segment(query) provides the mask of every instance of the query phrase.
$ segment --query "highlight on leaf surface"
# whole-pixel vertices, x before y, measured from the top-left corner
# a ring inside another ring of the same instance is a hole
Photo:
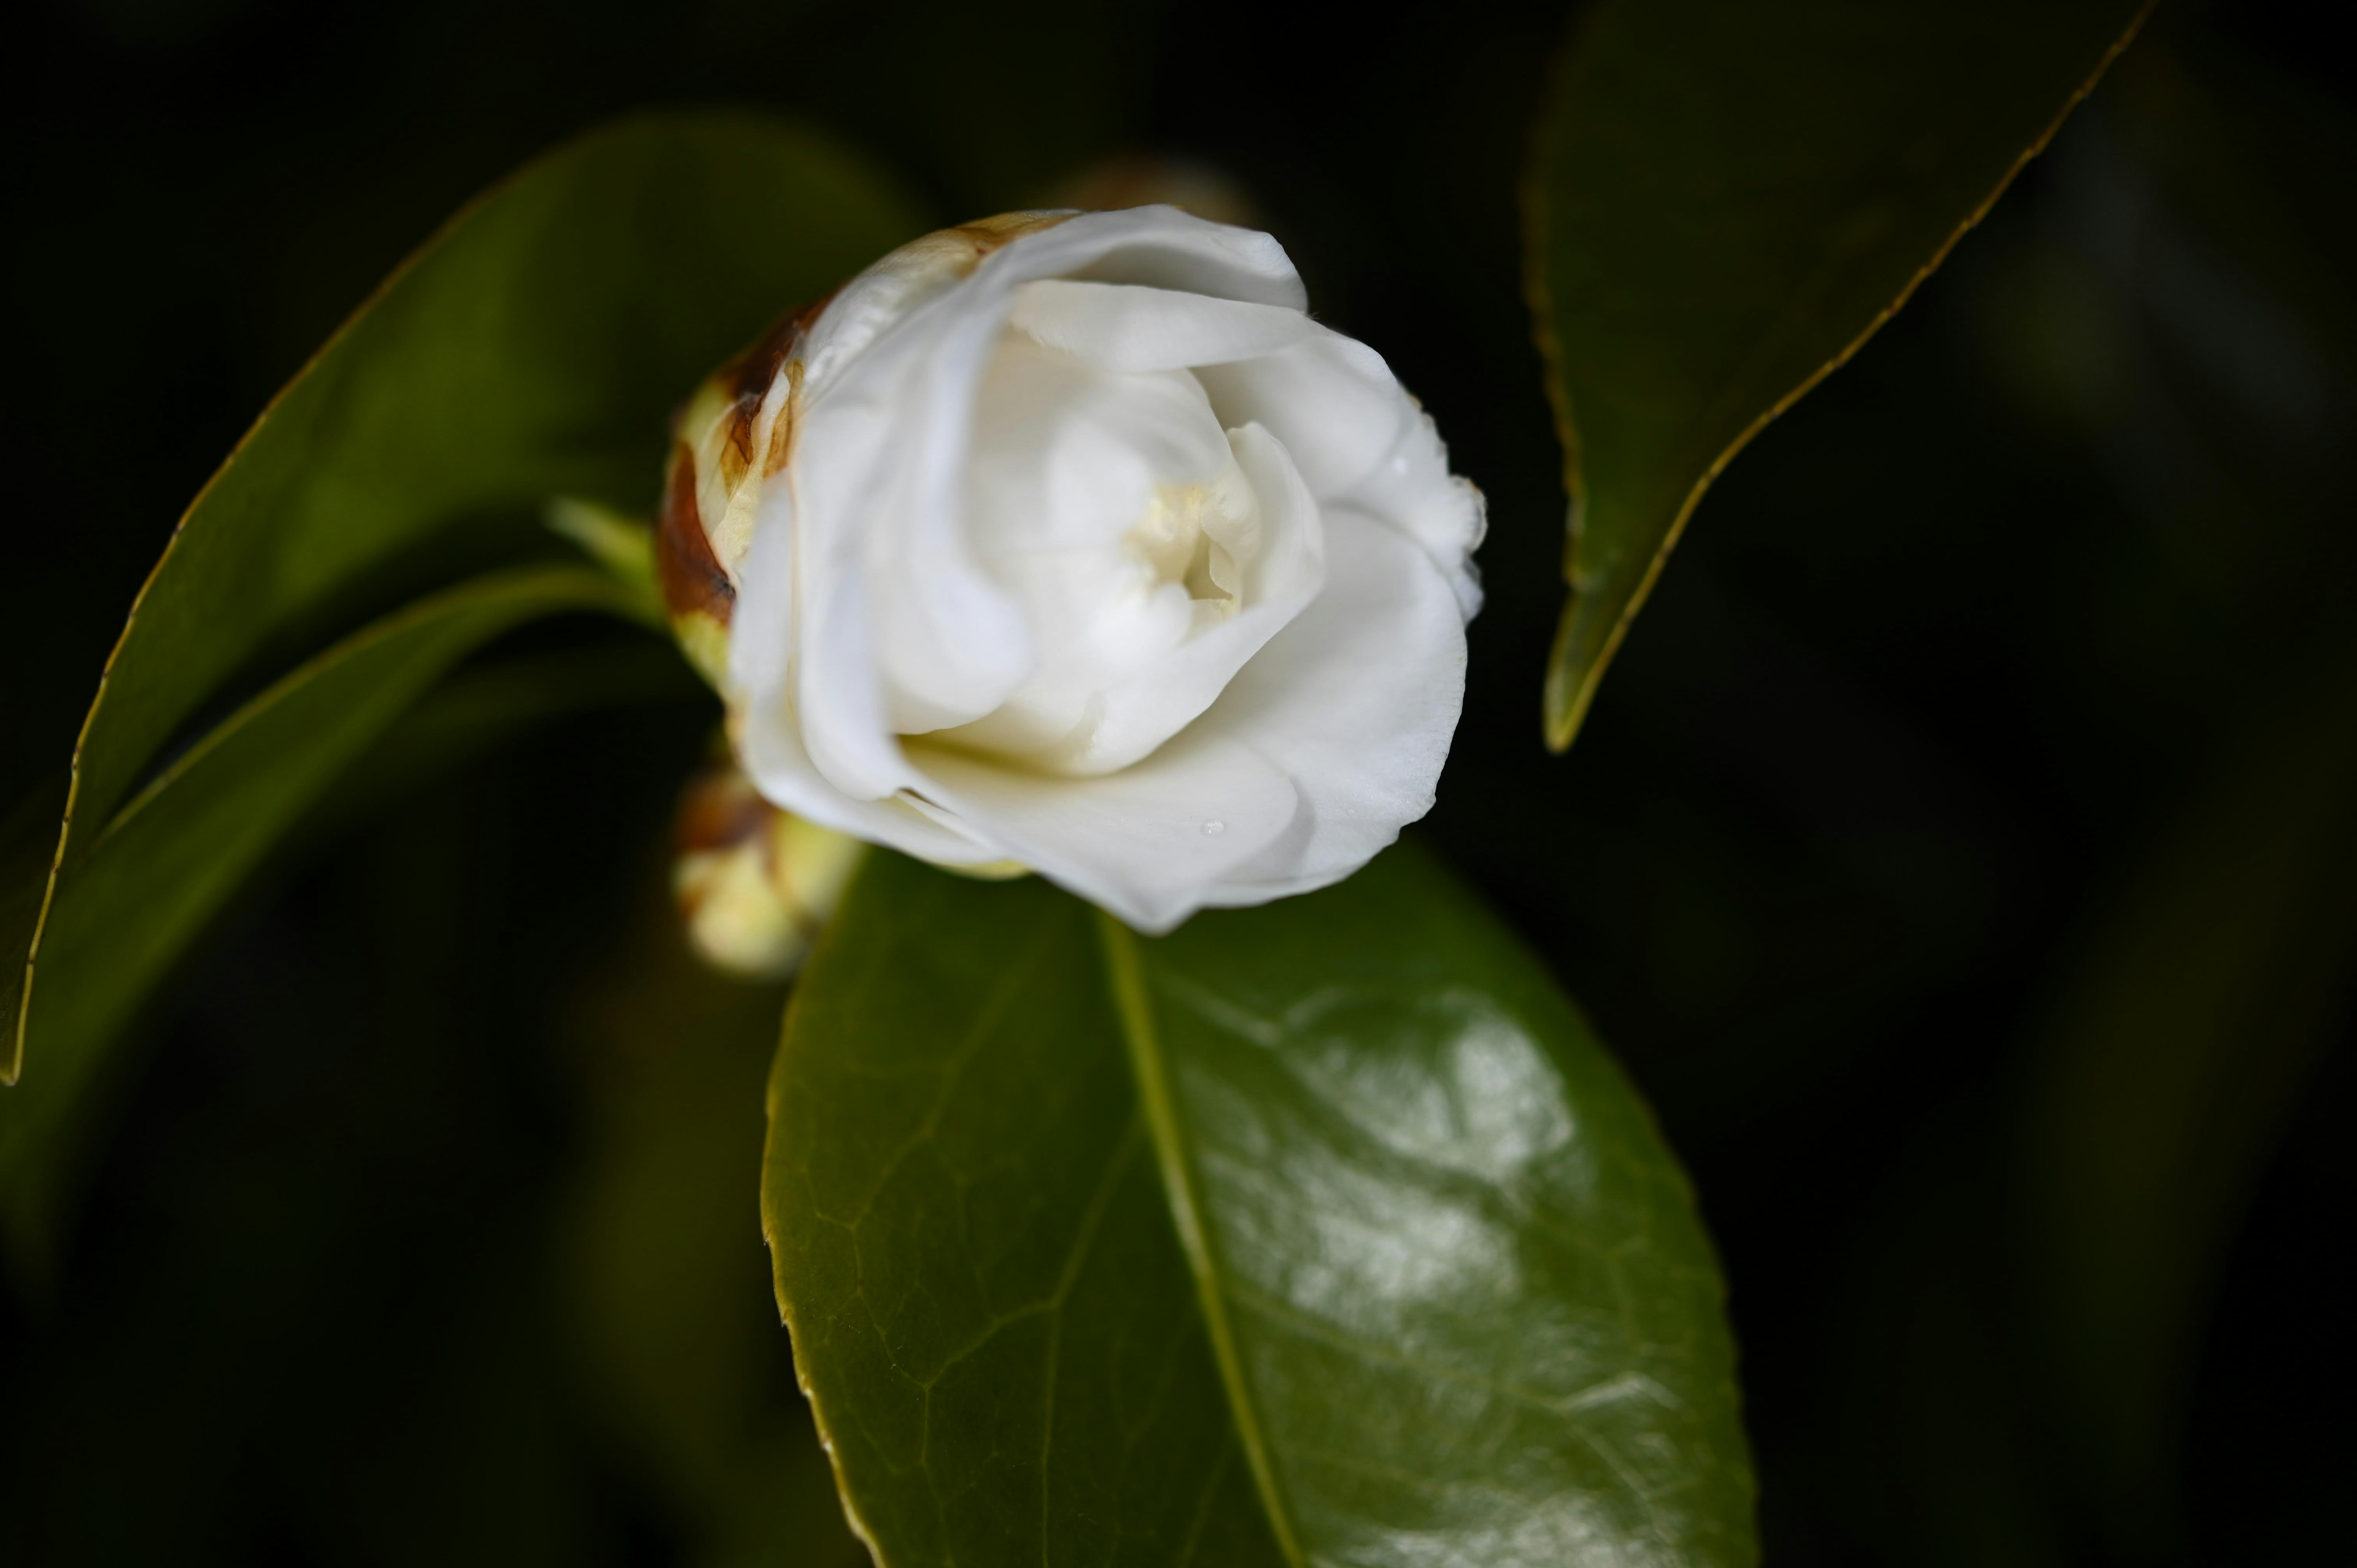
[[[1826,0],[1760,6],[1737,0],[1605,0],[1582,13],[1537,130],[1526,187],[1527,284],[1564,451],[1570,505],[1565,570],[1570,591],[1547,671],[1543,722],[1552,749],[1570,745],[1609,660],[1703,492],[1746,441],[1870,338],[1987,209],[2135,33],[2151,0],[2017,0],[1966,7]]]
[[[797,987],[772,1079],[762,1207],[781,1307],[852,1517],[886,1568],[1112,1560],[1168,1563],[1754,1562],[1750,1487],[1717,1272],[1684,1179],[1641,1104],[1570,1003],[1466,890],[1410,842],[1335,887],[1249,910],[1206,912],[1167,938],[1145,939],[1042,881],[976,884],[882,852],[871,858]]]

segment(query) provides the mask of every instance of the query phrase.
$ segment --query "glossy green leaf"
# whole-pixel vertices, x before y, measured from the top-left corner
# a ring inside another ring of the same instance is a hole
[[[699,379],[780,313],[820,296],[920,227],[909,208],[860,164],[808,135],[755,115],[700,113],[641,117],[594,134],[531,166],[466,209],[395,274],[275,400],[190,509],[135,605],[78,746],[65,866],[75,865],[74,836],[103,826],[175,735],[229,681],[288,647],[315,646],[361,607],[399,602],[387,585],[449,578],[430,557],[478,553],[484,522],[507,517],[527,533],[544,503],[561,494],[646,511],[655,499],[670,412]]]
[[[22,1260],[44,1256],[48,1219],[80,1109],[105,1072],[109,1044],[160,977],[307,807],[447,670],[490,639],[533,618],[581,609],[627,616],[634,603],[625,586],[589,567],[528,567],[481,578],[425,599],[364,629],[291,672],[213,729],[129,802],[55,888],[19,1000],[20,1023],[38,1010],[39,1051],[15,1087],[0,1094],[0,1219]]]
[[[1750,1563],[1750,1493],[1717,1275],[1684,1181],[1646,1112],[1569,1003],[1467,892],[1411,844],[1335,888],[1256,909],[1200,915],[1169,938],[1145,940],[1044,883],[977,884],[880,854],[862,875],[797,990],[772,1080],[764,1209],[780,1300],[851,1515],[886,1568],[1011,1563]]]
[[[1603,0],[1584,13],[1539,127],[1527,191],[1528,283],[1564,448],[1571,510],[1565,570],[1571,589],[1548,672],[1544,725],[1552,747],[1569,745],[1608,663],[1703,491],[1738,449],[1886,321],[2046,139],[2133,33],[2151,0],[2016,0],[1962,6],[1916,0]]]

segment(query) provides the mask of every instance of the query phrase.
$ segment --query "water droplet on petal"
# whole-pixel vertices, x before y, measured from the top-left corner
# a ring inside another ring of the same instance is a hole
[[[1202,831],[1205,836],[1215,837],[1224,832],[1224,822],[1217,820],[1204,822]]]

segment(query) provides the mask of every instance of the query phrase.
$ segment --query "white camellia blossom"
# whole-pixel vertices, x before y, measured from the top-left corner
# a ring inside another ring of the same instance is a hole
[[[715,377],[683,415],[659,542],[665,592],[684,641],[722,686],[739,761],[765,798],[810,821],[954,868],[1036,871],[1149,933],[1168,930],[1201,907],[1253,905],[1341,880],[1429,810],[1462,703],[1468,621],[1480,600],[1469,557],[1484,529],[1480,492],[1451,474],[1435,427],[1373,351],[1311,319],[1300,279],[1275,240],[1163,207],[1097,213],[1019,213],[938,232],[891,253]]]

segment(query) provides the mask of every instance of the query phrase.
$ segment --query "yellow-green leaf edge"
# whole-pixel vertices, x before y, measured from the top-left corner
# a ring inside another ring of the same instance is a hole
[[[103,706],[116,661],[135,633],[142,606],[172,561],[188,523],[271,420],[282,403],[419,263],[511,185],[521,180],[542,161],[536,158],[467,201],[378,284],[272,397],[179,516],[163,551],[140,586],[102,671],[99,686],[77,736],[57,844],[21,976],[6,1066],[0,1069],[0,1087],[15,1086],[21,1076],[35,973],[41,942],[72,836],[85,748]]]
[[[1534,127],[1521,190],[1524,237],[1524,294],[1544,369],[1545,389],[1563,457],[1563,484],[1569,498],[1563,574],[1572,591],[1560,618],[1550,653],[1543,696],[1543,731],[1551,752],[1566,751],[1583,723],[1600,682],[1704,494],[1734,457],[1764,428],[1856,354],[1908,301],[1925,280],[1940,267],[1964,235],[1978,224],[2026,166],[2040,154],[2140,31],[2158,0],[2147,0],[2054,116],[2013,162],[1990,191],[1857,335],[1806,378],[1757,415],[1707,466],[1690,488],[1641,578],[1615,612],[1614,622],[1592,663],[1575,670],[1572,655],[1584,602],[1577,585],[1581,519],[1586,497],[1578,431],[1564,378],[1562,345],[1555,332],[1543,252],[1545,208],[1538,150],[1553,114],[1544,111]],[[1567,74],[1577,42],[1556,60],[1555,78]],[[1550,90],[1550,105],[1562,95]]]

